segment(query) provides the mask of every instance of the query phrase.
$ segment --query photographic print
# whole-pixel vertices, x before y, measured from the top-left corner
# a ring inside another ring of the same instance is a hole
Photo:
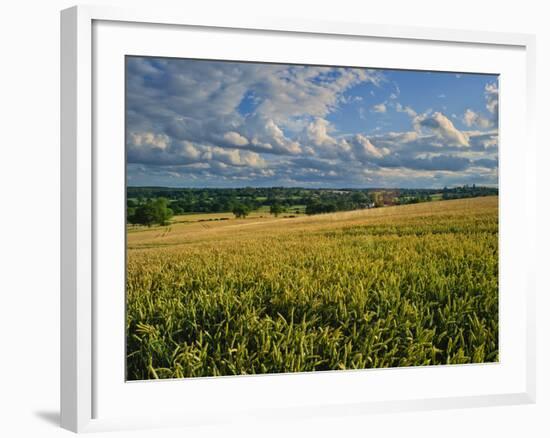
[[[499,361],[498,287],[498,131],[499,88],[497,75],[466,73],[126,56],[126,376],[128,380],[162,379],[483,363]]]

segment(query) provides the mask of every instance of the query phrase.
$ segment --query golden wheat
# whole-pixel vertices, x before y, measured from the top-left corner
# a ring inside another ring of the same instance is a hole
[[[292,218],[274,218],[264,214],[237,220],[225,214],[179,216],[169,227],[129,228],[127,271],[127,379],[173,378],[206,376],[489,362],[498,361],[498,197],[486,197]]]

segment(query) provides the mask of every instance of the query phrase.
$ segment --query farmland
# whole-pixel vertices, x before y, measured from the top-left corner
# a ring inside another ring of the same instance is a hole
[[[276,218],[260,207],[244,218],[221,212],[175,215],[167,226],[128,226],[127,279],[127,378],[131,380],[290,372],[490,362],[498,361],[498,195],[475,198],[447,200],[304,216],[301,205]]]

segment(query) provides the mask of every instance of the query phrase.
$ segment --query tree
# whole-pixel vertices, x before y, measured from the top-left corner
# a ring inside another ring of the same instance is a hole
[[[333,201],[329,200],[324,202],[314,199],[306,205],[306,214],[309,215],[324,213],[330,213],[338,211],[337,205]]]
[[[150,200],[146,202],[139,205],[135,209],[133,217],[129,218],[130,222],[134,224],[138,224],[145,225],[149,227],[155,223],[155,210],[153,205]]]
[[[126,214],[127,222],[131,224],[134,224],[133,220],[134,220],[136,207],[127,207],[127,212]]]
[[[357,208],[357,206],[361,206],[368,203],[369,200],[366,194],[358,191],[356,191],[352,193],[351,198],[352,202],[355,204],[354,207]]]
[[[232,212],[236,217],[237,218],[244,218],[248,215],[250,211],[248,207],[246,205],[242,204],[239,203],[234,205]]]
[[[276,217],[284,211],[282,205],[277,202],[274,203],[270,205],[270,213],[274,215]]]
[[[305,211],[306,214],[309,215],[317,214],[321,212],[321,205],[319,201],[315,199],[313,199],[307,203]]]
[[[161,197],[153,201],[154,215],[155,222],[161,225],[167,225],[168,221],[173,215],[173,211],[168,207],[169,203],[169,200]]]
[[[128,214],[128,221],[133,224],[141,224],[149,227],[156,223],[160,225],[166,225],[168,221],[173,215],[173,211],[168,206],[169,201],[165,198],[158,198],[154,200],[149,199],[145,202],[140,203],[134,210],[132,215]]]

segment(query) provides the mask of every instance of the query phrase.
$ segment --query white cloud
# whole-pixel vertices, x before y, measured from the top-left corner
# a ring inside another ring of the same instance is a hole
[[[365,159],[380,158],[390,153],[389,149],[385,148],[378,148],[366,137],[360,134],[358,134],[353,137],[354,152],[356,156],[359,160]]]
[[[482,128],[488,128],[492,126],[492,122],[488,119],[470,109],[467,109],[464,114],[463,119],[464,124],[469,127],[476,126]]]
[[[384,79],[380,72],[365,69],[297,66],[181,60],[171,60],[132,58],[128,65],[128,126],[137,132],[159,131],[173,139],[216,145],[223,139],[227,144],[253,150],[271,149],[273,153],[300,153],[300,145],[277,131],[277,129],[301,131],[313,117],[323,117],[336,108],[344,100],[344,93],[352,87],[360,83],[370,83],[377,87]],[[243,101],[247,106],[247,117],[239,108]],[[362,96],[350,96],[351,101],[359,101]]]
[[[267,119],[256,115],[247,119],[243,129],[245,129],[247,136],[250,140],[250,144],[243,147],[258,152],[266,152],[283,155],[287,154],[294,155],[301,153],[302,149],[299,142],[286,136],[284,132],[278,124],[272,119]]]
[[[303,135],[304,139],[303,142],[311,144],[315,146],[308,149],[309,155],[314,155],[329,158],[336,158],[338,157],[345,160],[351,158],[352,147],[345,138],[335,138],[329,133],[334,130],[331,124],[326,120],[321,118],[317,118],[309,124],[305,130]]]
[[[417,116],[417,112],[413,110],[410,106],[404,106],[398,102],[395,104],[396,111],[400,112],[405,113],[410,117],[412,118]]]
[[[296,154],[301,152],[300,146],[298,142],[289,140],[284,134],[280,128],[273,120],[269,119],[264,126],[265,131],[271,141],[279,148],[288,153],[292,154]]]
[[[393,142],[398,143],[409,143],[414,141],[419,138],[419,133],[416,131],[406,131],[404,132],[389,132],[383,135],[384,137]]]
[[[348,104],[352,103],[364,101],[362,96],[341,96],[339,100],[340,103]]]
[[[385,102],[374,105],[372,108],[372,111],[378,113],[386,113],[387,109]]]
[[[128,76],[128,168],[148,167],[148,172],[165,172],[166,177],[176,178],[179,174],[186,182],[196,178],[197,184],[210,181],[215,185],[218,177],[223,179],[277,184],[286,180],[316,186],[326,178],[347,186],[364,184],[363,172],[369,168],[369,178],[382,175],[388,185],[410,185],[417,176],[422,186],[437,171],[460,172],[474,165],[486,169],[496,163],[498,136],[497,130],[485,130],[493,127],[492,117],[482,109],[486,117],[470,109],[463,115],[457,114],[471,130],[461,132],[443,113],[428,111],[422,114],[400,103],[400,89],[393,81],[379,91],[375,88],[384,81],[384,75],[372,71],[357,69],[156,59],[152,62],[142,59],[131,64]],[[484,90],[488,112],[498,114],[498,91],[496,83],[488,83]],[[398,132],[389,132],[395,119],[403,120],[391,110],[407,114],[413,126]],[[349,105],[350,130],[346,132],[347,124],[338,125],[340,118],[329,116],[342,105]],[[373,126],[362,123],[359,119],[371,117],[368,112],[389,113]],[[380,103],[371,107],[356,93],[376,94]],[[368,84],[366,89],[353,87],[361,83]]]
[[[498,131],[496,129],[489,131],[467,131],[470,138],[470,142],[472,147],[485,153],[486,154],[488,149],[497,148],[498,146]]]
[[[468,135],[458,130],[451,121],[440,112],[436,112],[431,115],[425,115],[417,116],[414,122],[417,129],[424,127],[429,129],[435,133],[439,138],[453,145],[464,147],[469,146],[469,140]]]
[[[486,107],[488,111],[498,117],[499,101],[499,95],[498,86],[496,82],[492,83],[485,84],[485,91]]]
[[[309,116],[324,117],[337,106],[344,92],[356,85],[363,82],[369,82],[377,86],[383,79],[379,73],[372,71],[360,69],[335,69],[327,67],[306,67],[296,66],[291,68],[287,68],[275,74],[271,72],[256,83],[252,85],[261,102],[255,111],[260,115],[272,119],[279,124],[283,123],[289,118],[301,116],[305,114]]]
[[[498,84],[495,82],[491,82],[485,85],[485,106],[489,112],[494,116],[492,121],[494,126],[498,126]]]
[[[151,147],[160,149],[164,150],[169,146],[170,139],[167,135],[163,134],[156,134],[152,132],[146,132],[136,133],[134,132],[130,134],[131,142],[134,146],[141,147]]]
[[[396,82],[394,81],[393,83],[395,90],[390,96],[390,99],[397,99],[399,96],[401,92],[400,88]]]
[[[230,131],[225,133],[223,137],[226,141],[235,146],[245,146],[250,143],[249,142],[246,137],[245,137],[234,131]]]
[[[257,153],[248,151],[244,151],[236,149],[230,149],[218,147],[208,147],[210,146],[204,148],[204,152],[202,155],[202,159],[209,161],[211,160],[218,161],[225,164],[235,166],[265,167],[266,163],[264,159]]]
[[[331,127],[329,122],[321,118],[317,118],[309,124],[306,129],[306,134],[308,139],[318,146],[323,145],[331,145],[336,143],[335,139],[330,136],[328,132]]]
[[[195,160],[199,158],[201,154],[201,151],[194,145],[190,142],[186,141],[183,141],[180,146],[179,149],[179,153],[180,155],[190,159],[191,160]]]

